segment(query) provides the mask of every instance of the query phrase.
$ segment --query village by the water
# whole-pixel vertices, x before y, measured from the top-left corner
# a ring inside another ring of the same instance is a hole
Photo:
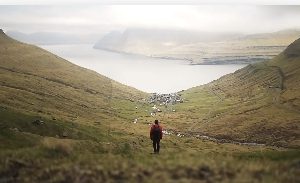
[[[173,105],[177,103],[182,103],[183,101],[182,97],[181,99],[181,94],[176,93],[166,94],[161,94],[153,93],[149,98],[148,103],[149,103],[153,105],[152,110],[150,113],[151,116],[155,116],[157,112],[162,112],[162,109],[167,110],[171,110],[172,112],[176,112],[176,110],[172,108],[172,104]]]
[[[162,112],[161,107],[165,107],[166,108],[177,103],[182,103],[183,101],[180,94],[176,93],[166,94],[161,94],[153,93],[149,98],[148,102],[151,104],[153,104],[151,116],[155,115],[158,112]],[[175,112],[174,110],[173,112]]]
[[[183,101],[182,97],[181,99],[181,94],[175,93],[168,94],[164,94],[152,93],[150,97],[146,100],[147,99],[142,99],[146,102],[152,105],[151,110],[145,110],[150,113],[148,114],[153,117],[156,116],[157,113],[162,113],[160,112],[167,111],[176,112],[176,111],[172,106],[177,103],[182,103]],[[135,118],[134,123],[136,123],[138,119],[136,119]],[[136,109],[138,108],[137,106]]]
[[[176,109],[172,106],[175,104],[179,103],[183,103],[184,101],[180,94],[178,93],[162,94],[156,93],[152,93],[148,99],[142,99],[146,102],[152,105],[151,109],[149,110],[145,110],[150,113],[149,114],[150,116],[155,117],[158,113],[175,112],[176,112]],[[163,133],[166,135],[170,135],[173,133],[164,128]],[[135,118],[133,121],[133,123],[138,123],[139,119],[140,118]],[[177,134],[177,136],[184,136],[181,134]],[[150,121],[148,125],[152,125]],[[138,108],[137,106],[136,109]]]

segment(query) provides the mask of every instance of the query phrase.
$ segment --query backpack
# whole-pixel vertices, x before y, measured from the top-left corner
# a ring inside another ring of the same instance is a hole
[[[154,140],[155,139],[160,139],[161,133],[160,126],[158,125],[154,125],[153,131],[152,132]]]

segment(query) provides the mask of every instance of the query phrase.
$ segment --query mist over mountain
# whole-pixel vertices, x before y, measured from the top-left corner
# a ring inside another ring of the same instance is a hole
[[[247,35],[239,33],[214,33],[178,30],[136,28],[134,29],[127,29],[123,32],[114,31],[107,34],[95,44],[94,48],[127,53],[144,55],[153,57],[178,59],[187,60],[194,64],[245,64],[258,62],[270,59],[285,49],[287,45],[296,39],[300,36],[300,30],[294,29],[285,30],[276,32]]]
[[[159,50],[163,49],[164,51],[177,46],[189,44],[194,44],[200,42],[211,42],[224,41],[232,39],[237,38],[243,34],[236,33],[220,33],[192,31],[187,30],[163,29],[139,28],[129,28],[122,32],[120,31],[112,31],[105,35],[95,44],[94,48],[99,49],[108,49],[114,51],[126,52],[131,53],[144,54],[149,55],[157,53]]]

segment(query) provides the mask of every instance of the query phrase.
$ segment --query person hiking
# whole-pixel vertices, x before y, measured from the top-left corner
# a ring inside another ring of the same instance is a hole
[[[162,131],[162,127],[159,125],[159,121],[157,120],[155,120],[153,125],[151,127],[150,134],[150,138],[153,142],[153,147],[154,153],[159,154],[160,146],[160,140],[161,140],[163,135]]]

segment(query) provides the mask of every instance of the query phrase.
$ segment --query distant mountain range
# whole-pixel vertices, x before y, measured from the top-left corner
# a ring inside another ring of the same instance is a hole
[[[162,47],[170,47],[201,42],[214,42],[223,40],[230,40],[238,37],[242,34],[232,33],[221,33],[199,32],[195,31],[173,30],[147,29],[129,28],[124,31],[125,32],[113,31],[105,35],[95,44],[95,48],[100,48],[115,50],[126,51],[131,52],[143,53],[142,51],[153,50],[153,51],[157,50]],[[142,48],[143,44],[145,46],[149,46],[151,47]],[[156,45],[160,48],[155,48]]]
[[[165,52],[171,49],[184,45],[195,44],[201,42],[211,42],[231,40],[231,39],[238,38],[242,34],[232,33],[220,33],[200,32],[194,31],[176,30],[152,29],[134,28],[130,28],[122,32],[117,31],[113,31],[105,35],[95,44],[94,48],[99,49],[104,49],[113,51],[145,55],[149,56],[153,56],[161,52]]]
[[[87,35],[79,35],[66,33],[52,32],[42,32],[28,33],[24,33],[17,31],[7,31],[6,34],[11,37],[17,40],[27,43],[39,45],[43,45],[64,44],[85,44],[83,43],[90,44],[94,44],[96,39],[100,36],[98,35],[89,34]]]
[[[300,30],[287,30],[271,33],[244,35],[237,33],[216,33],[168,30],[150,29],[128,29],[123,32],[113,31],[107,34],[94,45],[94,48],[125,53],[145,55],[148,56],[169,59],[178,59],[187,60],[194,64],[245,64],[258,62],[270,59],[285,49],[288,44],[289,44],[300,36]]]
[[[300,35],[300,30],[296,29],[284,30],[276,32],[246,35],[238,33],[220,33],[180,30],[176,30],[141,28],[129,28],[124,31],[112,31],[106,34],[98,41],[95,41],[103,35],[97,34],[80,35],[56,32],[46,32],[24,33],[17,31],[7,31],[6,34],[13,38],[29,44],[42,45],[77,44],[94,44],[94,48],[123,53],[135,54],[158,58],[187,60],[192,64],[246,64],[259,62],[271,59],[285,49],[287,45],[297,39]]]

